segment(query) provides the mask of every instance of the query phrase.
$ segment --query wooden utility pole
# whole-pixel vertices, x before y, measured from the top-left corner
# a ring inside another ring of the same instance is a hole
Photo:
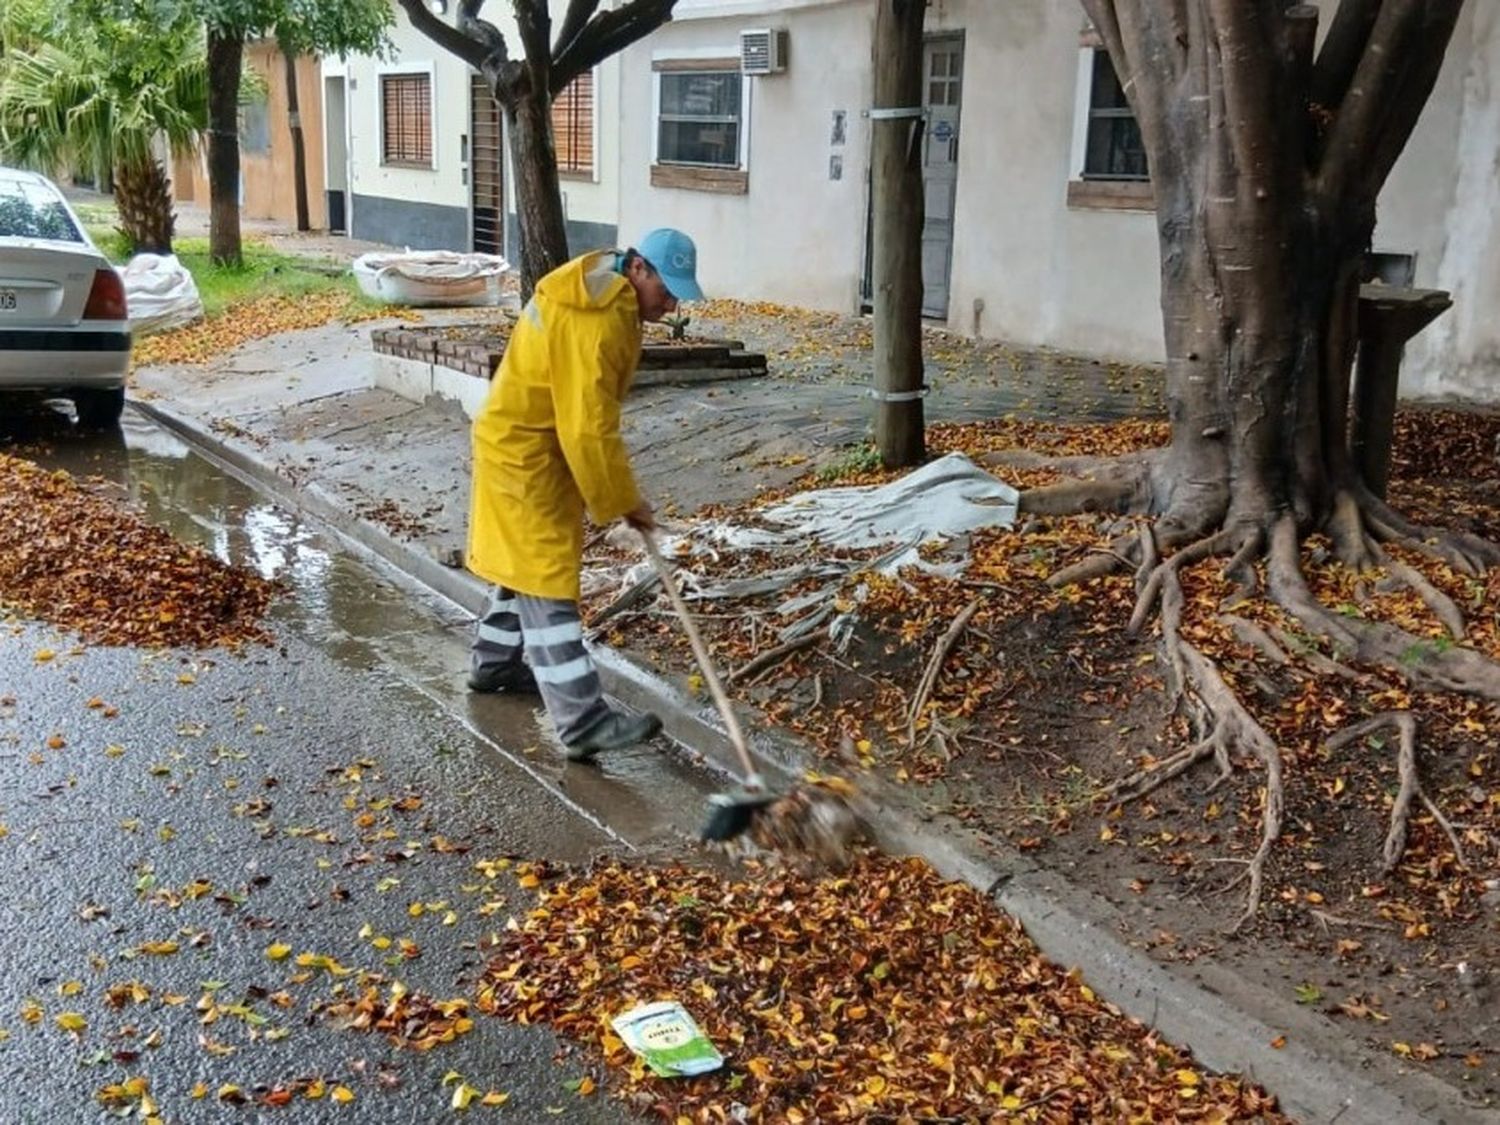
[[[921,323],[923,292],[921,251],[924,216],[922,165],[923,115],[922,67],[926,0],[877,0],[874,48],[874,107],[872,111],[872,200],[873,222],[872,269],[874,344],[875,437],[884,465],[895,468],[919,464],[925,457]]]

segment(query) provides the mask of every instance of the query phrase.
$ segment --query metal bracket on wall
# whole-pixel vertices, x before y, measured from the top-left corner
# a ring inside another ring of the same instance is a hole
[[[926,121],[930,116],[930,108],[923,106],[918,107],[892,107],[867,109],[862,111],[862,116],[874,121],[891,120],[907,120],[911,122],[907,155],[908,164],[916,160],[919,142],[926,125]]]

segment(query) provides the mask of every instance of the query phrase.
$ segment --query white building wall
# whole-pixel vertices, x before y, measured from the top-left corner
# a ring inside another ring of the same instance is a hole
[[[705,283],[712,293],[849,312],[857,308],[865,232],[870,124],[859,112],[869,106],[873,6],[860,0],[681,0],[676,21],[622,58],[621,238],[661,223],[680,225],[698,240]],[[1152,214],[1068,204],[1068,182],[1081,171],[1075,136],[1088,87],[1079,81],[1081,9],[1057,0],[933,0],[927,19],[931,32],[964,31],[965,65],[949,325],[962,332],[1132,361],[1160,360],[1162,341],[1155,220]],[[1408,349],[1403,389],[1408,395],[1500,398],[1500,319],[1493,315],[1500,291],[1500,4],[1469,5],[1433,98],[1382,196],[1374,250],[1415,255],[1416,285],[1451,289],[1456,305]],[[678,51],[736,48],[741,28],[783,26],[791,33],[791,66],[785,75],[752,80],[748,194],[732,196],[650,185],[655,139],[651,58]],[[849,142],[839,151],[827,144],[832,110],[849,111]],[[827,157],[836,150],[844,156],[844,180],[828,180]]]
[[[1467,9],[1435,93],[1386,193],[1403,203],[1382,212],[1376,242],[1406,221],[1413,228],[1408,237],[1420,244],[1417,284],[1452,291],[1455,305],[1408,346],[1402,379],[1402,393],[1410,397],[1467,399],[1494,403],[1500,400],[1500,212],[1500,4],[1470,5]]]
[[[847,311],[857,308],[866,216],[869,122],[859,115],[870,104],[872,7],[866,3],[696,4],[683,0],[673,21],[622,56],[620,240],[633,241],[655,226],[677,226],[698,242],[700,281],[709,294]],[[654,59],[690,53],[738,56],[740,30],[771,25],[790,31],[790,66],[786,73],[749,79],[747,160],[748,193],[735,195],[683,188],[653,187],[650,178],[656,143]],[[834,110],[846,112],[846,141],[840,147],[830,144]],[[830,156],[842,157],[842,179],[830,180]]]

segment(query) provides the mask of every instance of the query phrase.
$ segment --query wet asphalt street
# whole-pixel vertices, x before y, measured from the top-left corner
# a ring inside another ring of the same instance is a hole
[[[0,1123],[112,1120],[95,1095],[104,1086],[143,1076],[165,1122],[220,1120],[418,1122],[452,1119],[450,1070],[476,1089],[509,1094],[503,1108],[470,1107],[471,1119],[587,1122],[626,1119],[620,1104],[575,1091],[586,1068],[545,1031],[515,1027],[475,1012],[473,1031],[425,1053],[335,1025],[318,1010],[354,981],[295,963],[304,952],[391,977],[438,1000],[471,999],[486,937],[534,901],[507,870],[475,868],[480,860],[579,862],[605,850],[652,857],[683,852],[715,782],[654,746],[620,754],[597,768],[566,765],[538,727],[534,701],[470,697],[462,688],[468,621],[463,614],[271,504],[130,411],[120,433],[84,439],[51,414],[0,420],[0,450],[105,479],[148,518],[232,561],[287,583],[271,617],[278,645],[235,652],[88,648],[40,622],[0,618],[0,967]],[[255,1092],[313,1077],[348,1088],[353,1101],[298,1097],[285,1107],[231,1106],[217,1097],[225,1084]],[[290,947],[281,961],[266,956],[272,945]]]

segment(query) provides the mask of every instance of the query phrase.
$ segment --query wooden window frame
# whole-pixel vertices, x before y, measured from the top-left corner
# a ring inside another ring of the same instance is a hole
[[[653,58],[653,111],[652,115],[653,147],[650,181],[654,187],[694,190],[720,194],[748,194],[748,157],[750,126],[751,84],[742,73],[739,56],[723,49],[703,54],[674,54]],[[661,160],[661,126],[662,76],[666,74],[709,73],[719,74],[732,72],[740,75],[740,104],[737,118],[738,140],[735,166]]]
[[[581,72],[553,101],[551,112],[559,178],[573,181],[598,182],[598,139],[599,86],[596,68]],[[584,99],[579,96],[578,84],[587,79],[588,157],[586,165],[577,160],[578,119]],[[564,133],[559,121],[560,115],[574,118]],[[564,153],[564,137],[574,142],[573,152]]]
[[[430,63],[382,70],[377,74],[376,97],[380,139],[380,166],[385,167],[434,172],[437,168],[436,136],[434,126],[436,119],[435,77]],[[390,81],[417,80],[425,82],[427,107],[426,122],[427,159],[396,157],[390,155],[389,121],[387,113],[387,86]]]
[[[1079,56],[1075,96],[1075,128],[1073,142],[1072,175],[1066,187],[1066,203],[1070,209],[1127,212],[1153,212],[1155,208],[1154,188],[1150,179],[1120,178],[1086,174],[1089,126],[1096,115],[1093,106],[1094,67],[1096,54],[1106,48],[1101,36],[1087,22],[1079,36]]]

